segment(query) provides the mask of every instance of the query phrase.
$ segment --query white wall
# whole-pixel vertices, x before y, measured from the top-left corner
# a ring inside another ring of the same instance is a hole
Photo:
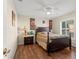
[[[75,25],[76,18],[74,17],[76,16],[74,11],[72,12],[67,14],[53,19],[53,29],[52,29],[54,33],[59,34],[61,34],[60,29],[60,25],[61,27],[60,22],[63,21],[70,20],[74,20],[74,27]],[[75,46],[76,46],[76,41],[75,37],[71,40],[73,41],[72,45]]]
[[[3,23],[4,21],[3,26],[4,31],[3,29],[4,33],[3,31],[4,36],[3,43],[3,50],[5,48],[10,49],[10,53],[6,56],[2,57],[5,59],[13,59],[13,57],[15,53],[17,46],[17,17],[15,8],[13,0],[6,0],[2,1],[4,2],[3,6],[4,5],[3,9],[4,7],[3,11],[3,15],[4,13],[3,18]],[[12,26],[12,10],[13,10],[16,16],[15,25],[16,26]]]
[[[32,17],[28,16],[18,16],[18,27],[20,28],[24,28],[25,25],[26,27],[26,28],[27,33],[30,29],[30,18]],[[34,17],[35,19],[36,27],[48,27],[49,23],[48,24],[48,19],[41,17]],[[20,31],[20,33],[18,35],[18,44],[24,44],[23,36],[24,38],[22,31]],[[44,19],[45,23],[43,24],[42,22]]]
[[[25,25],[27,29],[28,32],[30,29],[30,18],[32,17],[28,16],[18,16],[18,27],[23,28],[24,28]],[[48,27],[48,19],[41,17],[34,17],[35,19],[36,27]],[[43,24],[42,22],[44,19],[45,23]]]
[[[48,19],[41,17],[37,17],[35,18],[36,20],[36,26],[39,27],[48,27],[49,25],[49,19]],[[42,22],[44,19],[45,23],[43,24]]]

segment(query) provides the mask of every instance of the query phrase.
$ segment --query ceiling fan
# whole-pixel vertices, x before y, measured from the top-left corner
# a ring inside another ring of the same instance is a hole
[[[37,4],[38,4],[42,7],[38,9],[35,10],[40,11],[42,11],[46,13],[47,15],[54,14],[56,10],[57,10],[59,9],[50,5],[52,4],[46,4],[44,0],[35,0]]]

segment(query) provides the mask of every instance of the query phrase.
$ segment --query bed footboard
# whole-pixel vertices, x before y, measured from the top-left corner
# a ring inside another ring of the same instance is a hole
[[[67,37],[63,38],[59,38],[55,39],[50,43],[48,44],[48,48],[47,48],[49,53],[50,52],[52,51],[53,53],[54,51],[63,49],[67,47],[69,47],[71,50],[71,39]]]

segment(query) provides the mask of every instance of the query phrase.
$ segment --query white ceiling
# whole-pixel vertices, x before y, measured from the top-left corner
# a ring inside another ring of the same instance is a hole
[[[60,16],[70,12],[75,11],[75,0],[26,0],[18,1],[20,0],[15,0],[15,4],[18,15],[31,16],[39,16],[48,17],[52,17],[52,18]],[[42,10],[47,7],[49,6],[52,7],[54,11],[53,10],[53,14],[49,15],[47,15],[45,11]]]

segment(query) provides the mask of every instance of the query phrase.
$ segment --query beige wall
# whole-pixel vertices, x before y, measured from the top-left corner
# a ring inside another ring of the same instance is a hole
[[[74,20],[75,22],[75,12],[70,12],[72,13],[69,13],[65,15],[52,19],[53,21],[53,29],[52,29],[54,33],[59,34],[60,34],[60,22],[64,20],[66,21],[67,20]],[[25,25],[26,27],[28,32],[30,29],[30,17],[26,16],[18,16],[18,27],[23,28],[24,28]],[[37,27],[48,27],[48,19],[46,19],[42,17],[34,17],[36,21],[35,22]],[[18,33],[19,39],[18,40],[18,44],[23,44],[24,42],[22,32],[20,31],[19,35]],[[45,24],[42,24],[42,21],[45,20]]]
[[[27,32],[30,31],[30,18],[32,17],[28,16],[18,16],[18,27],[22,29],[22,27],[23,29],[25,25],[26,27]],[[36,27],[48,27],[48,19],[41,17],[34,17],[35,19]],[[19,31],[18,36],[18,44],[24,44],[23,35],[23,31]],[[44,19],[45,23],[43,24],[42,22]]]
[[[17,17],[15,8],[13,0],[4,0],[4,5],[3,9],[4,7],[3,11],[3,15],[4,13],[3,18],[3,23],[4,21],[3,26],[3,30],[4,28],[3,32],[4,30],[3,35],[4,33],[3,37],[4,35],[3,44],[3,49],[6,48],[9,50],[10,48],[10,53],[6,56],[2,57],[5,59],[13,59],[13,57],[15,53],[17,46]],[[16,16],[15,25],[16,26],[12,26],[12,10],[13,10]]]
[[[25,25],[27,29],[25,30],[29,31],[30,29],[30,17],[31,19],[30,15],[29,17],[27,16],[18,16],[18,27],[20,28],[24,28]],[[48,19],[41,17],[32,17],[35,18],[35,21],[36,27],[48,27]],[[42,21],[45,20],[45,23],[43,25]]]
[[[72,13],[69,13],[65,15],[58,17],[53,19],[53,28],[52,29],[54,33],[59,34],[60,34],[60,22],[68,20],[75,20],[73,21],[77,20],[75,18],[75,12],[70,12]],[[74,21],[74,23],[75,23],[75,22]]]

